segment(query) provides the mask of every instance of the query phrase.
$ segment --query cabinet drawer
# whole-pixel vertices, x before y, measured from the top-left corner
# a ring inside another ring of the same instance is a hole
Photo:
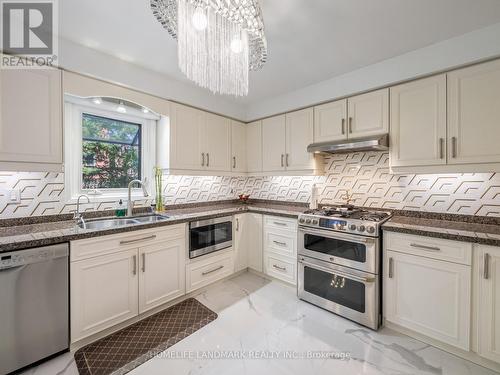
[[[264,227],[267,228],[276,228],[294,231],[296,232],[297,230],[297,220],[295,219],[278,217],[274,216],[266,216],[268,215],[264,216]]]
[[[220,256],[212,257],[208,259],[188,264],[186,268],[186,274],[187,280],[186,284],[187,292],[193,291],[232,274],[234,271],[234,266],[233,251]]]
[[[264,247],[266,252],[271,252],[285,256],[292,257],[296,257],[296,238],[297,234],[292,232],[286,231],[278,231],[266,230],[264,237]]]
[[[297,264],[296,260],[284,258],[275,255],[271,253],[266,253],[264,261],[266,274],[273,277],[286,282],[296,285],[297,272],[296,268]]]
[[[455,241],[436,238],[390,232],[386,232],[384,238],[384,245],[385,249],[439,260],[443,260],[467,265],[471,265],[472,249],[472,244],[464,242]]]
[[[135,248],[155,243],[155,242],[181,238],[185,237],[185,224],[176,225],[128,232],[82,240],[71,241],[70,261],[76,261],[113,253],[131,248]]]

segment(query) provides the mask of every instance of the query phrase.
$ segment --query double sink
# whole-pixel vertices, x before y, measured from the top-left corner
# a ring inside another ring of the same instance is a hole
[[[101,230],[109,229],[131,225],[140,224],[150,224],[163,221],[168,219],[168,216],[161,215],[157,214],[152,214],[150,215],[140,216],[134,217],[116,218],[112,218],[98,219],[81,222],[77,225],[82,229]]]

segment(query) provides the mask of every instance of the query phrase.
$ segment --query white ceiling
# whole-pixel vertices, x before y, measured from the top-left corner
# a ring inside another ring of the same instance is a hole
[[[239,103],[250,104],[295,90],[422,47],[500,22],[500,0],[264,0],[261,1],[269,49],[269,58],[263,69],[250,74],[250,92],[248,97],[237,99]],[[188,82],[177,67],[176,43],[154,18],[150,10],[148,0],[60,0],[60,36],[74,42],[109,54],[184,82]]]

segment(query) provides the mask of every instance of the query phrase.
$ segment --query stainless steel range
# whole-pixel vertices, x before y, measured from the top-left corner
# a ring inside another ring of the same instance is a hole
[[[307,211],[299,216],[298,247],[298,296],[302,299],[373,329],[378,329],[380,322],[381,246],[380,225],[390,217],[390,213],[382,211],[363,210],[350,205],[337,207],[325,207],[321,209]]]

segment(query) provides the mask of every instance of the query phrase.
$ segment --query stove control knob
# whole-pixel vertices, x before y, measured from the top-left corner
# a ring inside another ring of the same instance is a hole
[[[354,224],[350,224],[349,227],[350,230],[356,230],[356,225]]]
[[[371,234],[373,234],[375,232],[375,228],[372,226],[370,226],[366,228],[367,232]]]
[[[305,223],[306,221],[306,224],[310,224],[311,223],[311,219],[306,219]]]
[[[305,219],[304,221],[304,218],[300,218],[299,221],[300,223],[304,223]]]
[[[357,229],[358,229],[359,232],[364,232],[365,230],[365,226],[363,225],[359,225]]]
[[[312,222],[312,224],[317,225],[318,224],[318,220],[317,219],[313,219]]]

